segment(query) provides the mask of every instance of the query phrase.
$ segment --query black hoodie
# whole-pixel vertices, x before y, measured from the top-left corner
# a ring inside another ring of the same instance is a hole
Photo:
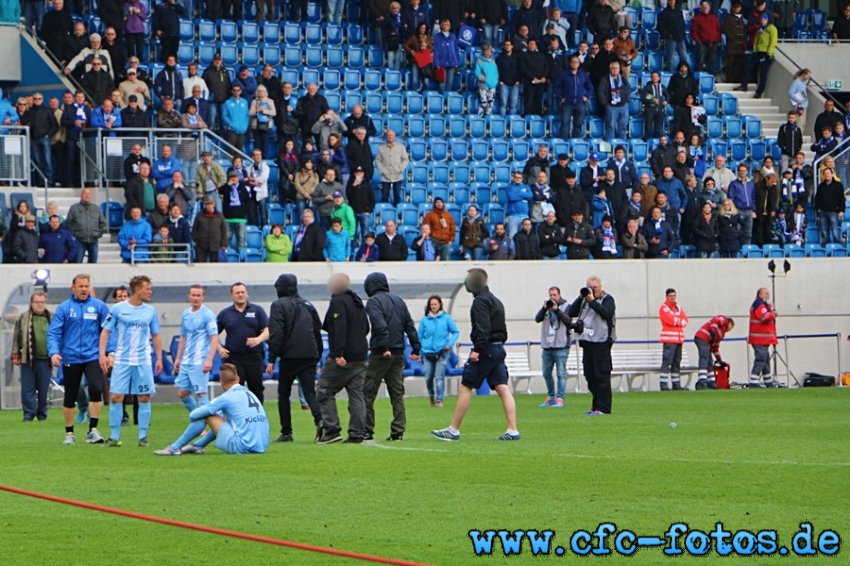
[[[486,284],[482,284],[473,277],[467,277],[466,289],[475,296],[470,310],[471,330],[470,336],[473,343],[473,350],[479,354],[487,352],[490,343],[504,343],[508,337],[505,318],[505,311],[502,302],[492,294]]]
[[[368,360],[368,345],[366,337],[370,329],[365,308],[359,296],[349,289],[342,293],[332,296],[323,324],[323,329],[327,332],[330,351],[330,356],[334,358],[343,357],[349,362],[362,362]]]
[[[388,350],[395,355],[403,355],[405,347],[404,337],[406,333],[411,345],[413,354],[418,355],[420,348],[420,343],[414,322],[404,301],[399,297],[389,292],[389,287],[385,274],[378,272],[367,275],[363,287],[370,298],[366,307],[371,325],[370,350],[375,355],[381,355]]]
[[[297,278],[292,274],[281,274],[275,283],[278,299],[271,305],[269,323],[269,363],[274,363],[276,359],[287,360],[319,360],[323,349],[321,333],[321,321],[314,306],[298,295]],[[313,340],[306,338],[312,335]]]

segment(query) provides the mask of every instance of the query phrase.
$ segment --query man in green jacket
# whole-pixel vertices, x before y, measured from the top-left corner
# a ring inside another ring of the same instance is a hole
[[[35,291],[31,297],[29,308],[17,320],[14,327],[11,361],[21,369],[21,400],[24,413],[23,418],[24,422],[31,422],[37,417],[39,421],[46,420],[48,408],[48,392],[52,375],[52,368],[47,349],[47,332],[52,314],[46,308],[48,295],[43,291]]]
[[[356,232],[356,224],[354,211],[350,205],[346,202],[342,192],[334,192],[332,196],[333,198],[334,208],[330,218],[340,218],[342,223],[343,230],[348,232],[350,238],[354,240]]]
[[[747,92],[749,81],[753,72],[757,71],[758,82],[754,99],[761,99],[766,86],[767,73],[773,60],[774,52],[777,46],[778,34],[776,27],[770,23],[770,15],[765,11],[760,18],[760,25],[755,37],[753,51],[748,57],[742,85],[734,89],[738,91]]]

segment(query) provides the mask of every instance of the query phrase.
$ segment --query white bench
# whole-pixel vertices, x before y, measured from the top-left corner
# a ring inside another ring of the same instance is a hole
[[[636,390],[649,391],[648,375],[660,372],[662,354],[662,350],[619,350],[615,348],[612,352],[612,377],[620,378],[616,388],[623,392]],[[542,371],[531,370],[527,353],[507,353],[506,362],[513,390],[516,394],[519,381],[526,380],[525,393],[531,394],[532,378],[542,377]],[[581,391],[579,376],[583,375],[580,361],[579,347],[575,345],[571,349],[567,362],[567,370],[568,392],[570,379],[576,379],[575,393]],[[690,387],[691,375],[699,369],[690,364],[687,351],[683,349],[680,372],[683,387]],[[640,378],[639,387],[634,383]]]

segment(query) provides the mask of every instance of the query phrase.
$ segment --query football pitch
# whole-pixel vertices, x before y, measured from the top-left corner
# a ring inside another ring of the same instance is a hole
[[[739,531],[777,531],[777,548],[789,547],[802,522],[811,522],[815,547],[822,530],[850,536],[850,389],[829,388],[796,390],[722,391],[614,394],[614,415],[592,418],[581,416],[589,406],[588,395],[567,396],[565,409],[538,408],[542,396],[517,395],[520,442],[496,442],[505,428],[498,397],[474,398],[459,443],[444,443],[430,437],[429,430],[448,426],[455,398],[448,398],[445,409],[431,409],[426,398],[407,399],[408,427],[404,442],[386,442],[391,414],[388,399],[377,402],[376,444],[315,446],[310,415],[293,404],[295,443],[271,445],[266,455],[230,457],[212,448],[204,456],[156,457],[152,453],[178,437],[188,418],[182,405],[154,406],[149,448],[137,448],[135,426],[122,428],[123,447],[106,449],[82,443],[84,428],[77,424],[77,446],[62,446],[61,412],[54,406],[47,422],[22,423],[20,411],[0,411],[0,484],[157,517],[311,545],[432,565],[495,564],[596,561],[569,550],[573,532],[585,529],[592,536],[600,523],[614,523],[617,533],[628,530],[640,536],[663,537],[674,522],[709,534],[719,522],[732,538]],[[0,491],[0,564],[244,565],[259,564],[346,565],[366,562],[146,522]],[[528,537],[522,539],[522,554],[505,557],[498,533],[489,556],[476,557],[469,531],[552,531],[548,556],[533,556]],[[667,564],[666,545],[638,551],[628,559],[635,564]],[[278,431],[277,404],[266,403],[274,439]],[[727,563],[712,551],[705,563]],[[344,425],[347,421],[345,401],[339,401]],[[606,538],[613,553],[616,533]],[[778,549],[767,560],[782,560]],[[803,562],[789,555],[782,561]],[[676,539],[683,549],[685,534]]]

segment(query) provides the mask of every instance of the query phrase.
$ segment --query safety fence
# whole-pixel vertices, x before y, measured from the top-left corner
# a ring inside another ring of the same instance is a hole
[[[190,244],[174,244],[152,243],[150,244],[135,244],[130,251],[130,264],[134,266],[141,263],[173,263],[192,264],[192,250]]]
[[[29,127],[23,126],[1,126],[0,131],[0,183],[7,185],[23,184],[28,186],[30,182],[31,161]]]

